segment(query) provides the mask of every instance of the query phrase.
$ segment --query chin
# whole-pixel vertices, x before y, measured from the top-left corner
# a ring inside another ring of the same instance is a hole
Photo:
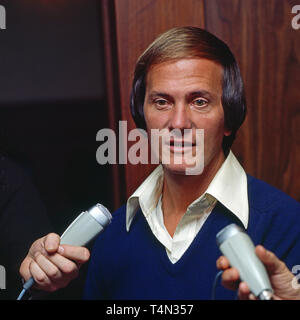
[[[201,175],[203,171],[203,170],[202,166],[201,168],[192,165],[180,164],[181,165],[175,164],[163,164],[163,167],[168,173],[176,175],[183,175],[187,176],[194,175]]]

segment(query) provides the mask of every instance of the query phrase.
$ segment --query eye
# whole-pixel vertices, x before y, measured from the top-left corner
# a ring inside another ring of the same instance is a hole
[[[207,106],[208,102],[208,101],[202,98],[198,98],[192,101],[192,105],[196,107],[197,108],[202,108],[206,106]]]
[[[154,100],[154,102],[155,106],[159,109],[164,109],[169,108],[171,104],[166,100],[164,99],[159,98],[161,99],[158,99]]]

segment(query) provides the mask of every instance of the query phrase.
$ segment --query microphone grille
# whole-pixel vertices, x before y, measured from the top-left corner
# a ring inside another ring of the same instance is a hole
[[[217,245],[220,247],[220,246],[223,242],[229,238],[230,238],[236,234],[241,232],[245,232],[242,228],[235,224],[231,224],[229,225],[228,225],[218,232],[216,236]]]
[[[99,204],[97,204],[88,210],[88,213],[94,217],[97,221],[100,224],[104,227],[108,225],[111,221],[112,220],[112,216],[108,209],[104,206],[103,205],[98,203]]]

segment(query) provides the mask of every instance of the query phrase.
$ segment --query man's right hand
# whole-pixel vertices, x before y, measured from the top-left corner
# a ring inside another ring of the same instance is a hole
[[[34,288],[45,291],[52,292],[67,286],[70,282],[72,280],[77,277],[81,265],[88,261],[90,256],[89,250],[87,248],[68,245],[60,245],[60,238],[57,234],[51,233],[35,241],[32,245],[27,255],[20,266],[20,274],[26,282],[32,276],[36,282]]]

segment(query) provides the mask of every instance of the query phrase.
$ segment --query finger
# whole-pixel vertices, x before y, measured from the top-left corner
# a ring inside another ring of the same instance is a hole
[[[61,245],[59,248],[58,252],[65,257],[76,262],[78,264],[82,264],[88,261],[90,257],[90,253],[88,249],[84,247],[73,246],[69,245]]]
[[[41,254],[37,254],[35,258],[35,262],[39,265],[39,267],[46,275],[51,281],[54,281],[61,278],[62,277],[62,273],[58,267],[51,261],[48,258]]]
[[[251,292],[246,282],[242,282],[239,284],[238,297],[241,300],[249,300],[251,298],[250,294]]]
[[[29,268],[31,275],[34,279],[38,287],[46,288],[46,286],[50,286],[50,281],[47,276],[46,274],[34,260],[32,260],[30,264]]]
[[[226,288],[232,290],[236,290],[238,287],[240,279],[239,278],[239,273],[237,269],[235,268],[230,268],[226,270],[225,270],[222,275],[222,285]]]
[[[30,271],[29,267],[32,260],[30,257],[26,257],[21,264],[19,270],[19,272],[22,278],[26,281],[32,276],[30,272]]]
[[[45,246],[44,243],[46,236],[43,237],[38,239],[34,242],[30,248],[28,255],[29,256],[33,259],[34,259],[34,257],[37,252],[42,252],[40,253],[46,254],[47,252],[44,247]]]
[[[49,292],[53,292],[62,287],[66,286],[68,282],[63,279],[65,281],[58,281],[56,282],[48,277],[47,275],[42,269],[33,259],[30,265],[30,271],[35,281],[34,288],[42,290]]]
[[[274,253],[266,249],[261,245],[258,245],[255,250],[257,255],[264,264],[269,274],[275,274],[282,273],[285,269],[286,267],[283,261],[279,260]]]
[[[58,250],[60,242],[60,236],[54,233],[49,233],[44,239],[44,247],[48,254],[54,253]]]
[[[62,277],[67,277],[67,279],[71,279],[75,278],[78,274],[79,270],[79,265],[78,265],[73,261],[59,254],[55,254],[47,257],[60,271],[63,274]]]
[[[217,260],[216,265],[218,269],[223,270],[228,269],[230,267],[229,260],[224,256],[220,256]]]

